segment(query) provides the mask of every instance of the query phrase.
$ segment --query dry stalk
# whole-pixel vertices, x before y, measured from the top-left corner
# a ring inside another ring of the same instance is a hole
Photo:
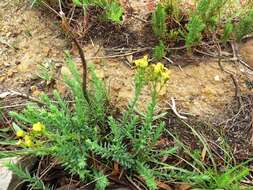
[[[87,87],[87,64],[84,52],[80,45],[71,29],[71,28],[67,19],[64,14],[65,13],[61,13],[61,25],[63,30],[68,37],[74,42],[78,49],[79,54],[81,59],[83,72],[82,77],[83,82],[82,86],[83,92],[84,97],[88,103],[89,105],[90,103],[90,101],[88,96]]]

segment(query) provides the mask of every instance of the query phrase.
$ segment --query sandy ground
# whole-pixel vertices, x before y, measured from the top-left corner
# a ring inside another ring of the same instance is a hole
[[[39,90],[43,81],[38,75],[38,66],[42,64],[54,68],[54,72],[58,75],[68,72],[64,64],[64,58],[63,51],[71,47],[61,33],[55,21],[51,18],[47,17],[45,13],[35,10],[24,4],[19,4],[9,0],[2,0],[0,3],[0,94],[11,89],[27,93],[32,93],[31,90],[35,85]],[[166,87],[160,95],[160,104],[162,108],[168,107],[168,103],[172,97],[176,99],[177,104],[181,110],[204,118],[223,113],[225,105],[231,101],[235,93],[235,89],[232,81],[229,75],[221,71],[216,61],[205,60],[181,68],[177,66],[170,65],[171,74],[171,78]],[[133,93],[133,77],[135,71],[125,64],[126,56],[119,59],[95,59],[88,61],[95,64],[98,74],[105,82],[110,91],[111,98],[115,105],[121,108],[125,106]],[[251,92],[246,87],[246,82],[250,81],[252,77],[246,69],[240,65],[232,62],[224,62],[223,65],[225,69],[233,72],[239,82],[242,92]],[[95,40],[93,44],[85,45],[84,49],[86,53],[87,58],[93,57],[99,48]],[[141,101],[140,107],[144,108],[144,103],[149,100],[148,89],[145,89]],[[64,93],[65,90],[59,81],[54,87]],[[80,65],[80,60],[77,53],[72,49],[75,61]],[[104,51],[101,47],[96,56],[104,56]],[[0,100],[4,105],[4,97]]]

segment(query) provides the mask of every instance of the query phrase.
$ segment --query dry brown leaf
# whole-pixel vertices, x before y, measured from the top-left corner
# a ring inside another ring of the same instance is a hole
[[[191,189],[191,185],[187,184],[181,184],[175,189],[178,190],[190,190]]]
[[[159,187],[159,189],[168,190],[174,190],[171,188],[172,187],[167,184],[161,181],[156,181],[157,187]]]
[[[114,161],[112,174],[117,176],[118,175],[120,174],[120,170],[119,165],[116,161],[115,163]]]
[[[202,151],[201,156],[202,161],[204,161],[206,156],[207,151],[208,150],[204,147]]]
[[[149,11],[151,12],[155,10],[156,6],[156,1],[154,0],[148,0],[147,5],[148,12]]]

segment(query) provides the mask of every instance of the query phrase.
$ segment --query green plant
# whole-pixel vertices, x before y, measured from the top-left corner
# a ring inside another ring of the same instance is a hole
[[[177,20],[179,19],[181,11],[180,4],[181,3],[183,2],[180,0],[161,0],[160,2],[165,8],[165,9],[169,16],[171,16]]]
[[[235,25],[235,32],[237,40],[241,40],[244,36],[253,32],[253,9],[252,9],[248,11],[247,11],[245,15],[241,16],[239,23]]]
[[[66,64],[72,75],[69,77],[65,76],[64,81],[72,92],[74,103],[73,105],[69,105],[62,99],[57,91],[53,91],[53,98],[43,94],[41,98],[42,105],[30,104],[22,113],[10,112],[10,115],[17,120],[20,125],[13,123],[13,127],[18,138],[17,145],[21,147],[22,151],[1,152],[1,156],[28,155],[38,155],[36,156],[48,155],[52,156],[59,160],[66,170],[75,175],[78,175],[82,181],[96,181],[96,189],[103,189],[107,186],[108,182],[105,174],[94,165],[88,165],[94,160],[96,155],[102,158],[101,162],[112,164],[114,162],[118,162],[122,168],[138,173],[145,179],[147,185],[152,189],[156,189],[155,178],[146,167],[152,159],[152,152],[155,148],[156,143],[163,131],[165,123],[154,122],[155,114],[155,107],[157,103],[157,97],[160,90],[169,78],[168,70],[161,64],[149,65],[147,56],[141,59],[135,61],[137,67],[137,71],[135,79],[135,94],[133,100],[130,101],[128,109],[123,113],[122,118],[116,118],[112,115],[107,116],[107,101],[106,92],[102,81],[97,77],[93,66],[88,66],[92,77],[87,93],[89,98],[90,103],[85,99],[82,86],[81,77],[77,69],[75,64],[68,53],[66,53]],[[134,111],[143,88],[146,84],[151,86],[151,101],[147,108],[147,112],[140,116],[136,115]]]
[[[228,160],[224,160],[223,170],[217,170],[217,165],[213,158],[214,156],[207,141],[206,140],[203,135],[198,132],[192,127],[183,121],[181,123],[192,131],[192,135],[197,138],[202,146],[207,152],[207,156],[212,163],[212,167],[203,161],[202,154],[199,149],[192,149],[181,141],[179,136],[174,135],[167,129],[165,130],[167,135],[173,138],[177,148],[182,154],[178,154],[178,151],[170,152],[171,157],[175,157],[179,159],[181,164],[174,166],[173,163],[166,163],[158,161],[153,161],[157,166],[153,173],[161,179],[170,179],[176,181],[183,181],[186,183],[191,184],[192,189],[200,190],[201,189],[219,189],[226,190],[237,189],[235,190],[252,189],[248,188],[241,187],[240,181],[250,174],[247,165],[250,160],[247,161],[238,165],[233,165],[230,161],[231,155],[226,151],[229,149],[221,149],[224,153],[224,159],[228,158]]]
[[[107,19],[112,21],[118,23],[122,20],[123,10],[123,8],[122,8],[117,0],[73,0],[73,3],[78,6],[82,6],[85,10],[88,6],[97,6],[102,8],[105,10],[105,14]]]
[[[32,143],[27,143],[28,139],[24,138],[24,146],[33,150],[37,150],[42,149],[43,151],[37,151],[44,155],[52,155],[58,158],[66,168],[70,170],[71,173],[78,174],[82,180],[91,174],[86,169],[87,165],[86,162],[88,158],[88,148],[86,144],[81,144],[88,139],[94,139],[99,137],[95,136],[101,131],[102,132],[104,128],[100,128],[104,122],[106,111],[106,101],[107,103],[106,93],[101,81],[97,78],[93,67],[89,67],[92,77],[91,83],[90,85],[92,89],[89,91],[90,105],[84,97],[80,75],[74,63],[67,53],[66,63],[71,73],[73,78],[64,77],[66,83],[73,93],[73,98],[76,102],[73,106],[74,112],[71,112],[71,108],[60,96],[58,92],[54,91],[53,95],[57,104],[46,95],[42,95],[41,99],[45,105],[41,107],[37,105],[30,105],[20,114],[12,112],[9,114],[28,125],[33,125],[40,121],[45,126],[51,126],[42,133],[31,133],[25,132],[27,136],[29,136]],[[41,141],[40,138],[46,138],[46,140]]]
[[[197,9],[195,13],[193,14],[196,14],[200,16],[206,25],[212,27],[216,27],[217,21],[221,18],[218,18],[222,16],[222,10],[225,6],[228,1],[229,0],[200,0],[197,5]]]
[[[122,16],[124,11],[120,4],[118,0],[72,0],[72,2],[75,6],[82,7],[85,15],[88,7],[93,6],[99,7],[103,9],[105,12],[105,14],[104,15],[106,19],[116,23],[120,23],[122,20]],[[53,7],[62,11],[63,4],[66,3],[62,0],[47,0],[43,1],[39,0],[30,0],[31,4],[32,7],[37,4],[38,5],[46,5],[47,9],[49,6],[53,6],[49,9],[53,9]],[[67,4],[70,5],[70,3]]]
[[[160,61],[165,55],[165,47],[163,42],[161,41],[160,40],[159,45],[155,46],[153,50],[153,57],[154,57],[156,61]]]
[[[123,9],[118,2],[114,1],[109,2],[111,3],[106,3],[105,7],[106,13],[106,17],[110,20],[114,22],[118,23],[122,20],[123,10]]]
[[[207,29],[211,30],[212,32],[215,31],[223,14],[224,7],[226,6],[227,0],[201,0],[197,2],[197,7],[195,11],[193,11],[187,24],[186,28],[188,32],[183,36],[185,36],[186,46],[188,47],[188,51],[191,47],[191,46],[196,44],[200,42],[201,41],[203,32],[207,32]]]
[[[209,160],[211,165],[203,162],[200,149],[193,150],[185,144],[175,135],[165,128],[165,123],[159,121],[159,116],[155,116],[155,109],[159,92],[169,78],[168,70],[160,63],[150,65],[147,56],[135,61],[137,68],[137,72],[135,78],[135,92],[133,98],[129,103],[128,109],[121,116],[116,118],[108,113],[106,92],[102,81],[96,76],[94,67],[89,66],[89,70],[91,74],[92,78],[87,92],[90,100],[90,104],[85,100],[82,90],[82,86],[79,73],[69,54],[67,54],[66,63],[72,74],[70,77],[65,76],[65,81],[72,93],[74,101],[74,105],[69,105],[66,101],[61,98],[58,92],[54,92],[50,99],[46,94],[41,97],[43,105],[30,104],[22,113],[11,112],[10,115],[18,121],[19,125],[13,123],[13,127],[19,140],[17,142],[21,149],[13,151],[1,151],[0,157],[23,155],[33,155],[38,156],[49,155],[55,158],[71,173],[79,176],[82,181],[91,182],[95,182],[95,188],[99,190],[105,189],[108,184],[107,173],[108,167],[112,167],[113,163],[118,163],[122,168],[130,173],[136,173],[140,175],[150,189],[157,189],[156,180],[182,181],[189,184],[196,189],[221,189],[228,190],[235,189],[240,190],[240,180],[247,176],[249,172],[244,163],[237,166],[233,166],[230,161],[231,155],[224,148],[224,159],[229,158],[224,161],[224,171],[219,171],[212,151],[205,137],[184,121],[180,123],[192,131],[192,135],[198,139],[199,144],[206,152],[205,159]],[[134,112],[137,108],[137,103],[140,98],[142,89],[147,85],[150,85],[151,93],[151,101],[147,106],[147,111],[138,115]],[[44,184],[36,177],[32,177],[31,174],[21,170],[20,166],[10,165],[8,167],[35,187],[44,188]],[[162,149],[157,149],[156,145],[162,134],[173,139],[175,145]],[[179,161],[180,164],[161,162],[162,157],[172,158]],[[99,162],[95,159],[100,158]]]
[[[37,177],[35,176],[30,176],[32,175],[28,172],[30,171],[25,170],[19,165],[15,164],[11,162],[10,162],[6,164],[6,167],[11,171],[15,173],[19,178],[23,180],[22,182],[24,183],[25,182],[29,183],[28,188],[34,190],[50,190],[51,188],[46,187],[42,181]]]
[[[154,32],[155,35],[160,39],[164,39],[166,35],[167,31],[166,22],[166,18],[167,14],[165,10],[164,6],[161,5],[163,4],[158,4],[155,11],[152,15],[152,28]]]
[[[227,42],[232,34],[233,34],[234,28],[233,24],[232,24],[230,20],[229,22],[225,24],[224,29],[223,35],[222,38],[223,42]]]
[[[101,172],[94,170],[94,176],[96,179],[96,183],[95,190],[102,190],[106,188],[109,184],[107,177]]]
[[[189,50],[191,46],[197,43],[199,43],[202,38],[202,33],[204,30],[206,26],[201,17],[194,15],[196,16],[192,16],[187,26],[188,33],[187,34],[185,38],[186,38],[185,40],[186,46],[187,46]]]
[[[55,71],[56,73],[54,66],[54,65],[51,60],[48,60],[44,62],[39,65],[38,66],[38,74],[37,74],[40,78],[44,80],[48,83],[53,82],[51,81],[55,80]]]

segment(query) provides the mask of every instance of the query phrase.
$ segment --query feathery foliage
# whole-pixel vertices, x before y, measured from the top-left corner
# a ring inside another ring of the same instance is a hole
[[[160,41],[158,45],[154,47],[153,52],[153,57],[154,57],[156,61],[160,61],[165,55],[165,47],[163,41]]]
[[[235,31],[237,40],[239,40],[243,38],[244,36],[253,32],[253,9],[250,10],[245,13],[245,15],[241,16],[241,18],[238,24],[235,25]]]
[[[167,16],[165,9],[162,5],[163,4],[158,4],[156,9],[152,16],[152,28],[154,32],[155,35],[160,39],[164,39],[166,35],[167,30],[166,23],[166,14]]]
[[[28,182],[29,184],[29,189],[36,190],[50,190],[51,188],[46,187],[42,181],[37,177],[35,176],[31,176],[31,175],[28,171],[23,169],[20,165],[15,164],[11,162],[7,163],[6,162],[6,167],[11,171],[15,173],[19,178],[23,180],[23,182]]]
[[[64,76],[64,81],[72,93],[74,104],[70,105],[63,99],[57,91],[53,91],[53,97],[44,94],[40,97],[44,105],[30,104],[20,113],[10,112],[11,116],[16,119],[21,126],[14,123],[14,129],[19,137],[21,138],[18,143],[28,155],[49,155],[54,157],[61,162],[62,166],[72,174],[77,175],[83,181],[96,181],[96,189],[105,189],[108,183],[106,176],[102,171],[94,171],[94,167],[88,164],[91,158],[91,153],[101,157],[103,162],[108,163],[117,162],[125,169],[142,175],[151,189],[155,189],[154,178],[149,171],[144,165],[148,165],[148,160],[150,160],[156,143],[161,135],[165,126],[164,123],[154,122],[155,118],[155,108],[157,103],[158,87],[158,83],[164,84],[168,79],[168,71],[160,65],[156,65],[157,71],[156,75],[152,75],[152,80],[146,77],[151,75],[155,67],[151,65],[146,69],[147,59],[140,60],[141,63],[145,63],[145,67],[138,67],[135,79],[135,94],[127,109],[123,114],[121,118],[116,118],[112,115],[107,116],[107,94],[105,90],[103,82],[96,76],[95,68],[89,65],[89,71],[91,75],[91,79],[88,92],[87,91],[90,100],[89,104],[83,96],[81,77],[75,64],[68,53],[66,53],[66,64],[72,76]],[[150,83],[151,87],[151,102],[148,104],[146,113],[140,116],[136,115],[134,111],[141,94],[142,88]],[[8,152],[10,156],[14,156],[15,152]],[[8,155],[6,151],[2,156]],[[32,130],[28,127],[32,125]],[[15,154],[20,154],[19,150]]]
[[[191,19],[188,24],[187,27],[188,32],[186,36],[186,45],[188,48],[188,49],[193,45],[200,42],[202,38],[202,33],[206,26],[201,17],[197,15],[193,16],[192,15]]]

